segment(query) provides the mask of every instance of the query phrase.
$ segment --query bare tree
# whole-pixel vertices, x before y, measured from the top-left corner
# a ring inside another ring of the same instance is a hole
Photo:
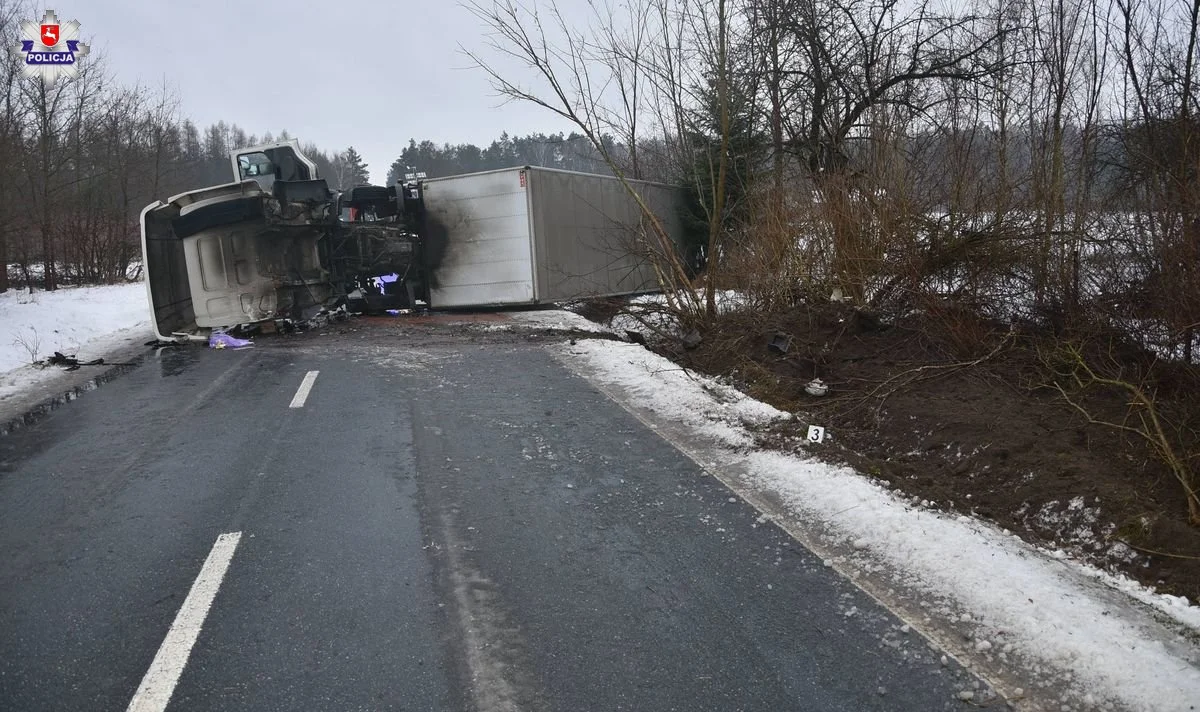
[[[27,192],[26,196],[40,240],[40,257],[44,272],[43,285],[46,290],[55,290],[59,285],[59,252],[57,242],[56,203],[72,183],[71,163],[66,160],[69,134],[81,130],[84,113],[89,105],[103,90],[104,78],[99,56],[92,52],[76,78],[69,81],[50,82],[40,77],[22,77],[16,82],[21,99],[29,107],[30,117],[26,140],[33,144],[33,150],[23,154],[22,170]]]
[[[1115,0],[1120,33],[1116,41],[1124,69],[1125,126],[1122,134],[1128,192],[1136,197],[1137,219],[1130,228],[1131,257],[1141,262],[1135,269],[1143,289],[1132,306],[1168,328],[1172,343],[1182,347],[1184,360],[1192,362],[1196,330],[1200,323],[1200,199],[1200,179],[1194,167],[1200,162],[1200,123],[1197,119],[1200,98],[1196,85],[1197,42],[1200,37],[1200,2],[1160,4],[1134,0]]]
[[[22,152],[21,140],[25,118],[24,109],[20,102],[16,91],[19,72],[17,62],[7,61],[0,66],[0,84],[4,91],[3,104],[0,108],[0,294],[9,290],[8,268],[11,254],[10,245],[14,235],[20,234],[19,219],[17,213],[14,187],[18,178],[17,168]],[[23,9],[20,1],[0,0],[0,42],[4,47],[15,46],[17,42],[18,19]]]
[[[814,185],[832,243],[830,275],[843,293],[864,304],[887,249],[882,236],[893,233],[897,225],[886,226],[877,219],[903,208],[898,204],[884,206],[878,199],[888,194],[882,186],[868,184],[887,175],[895,192],[905,149],[906,132],[916,119],[927,120],[930,110],[945,99],[938,86],[971,83],[994,74],[1007,61],[994,50],[1009,30],[980,23],[974,14],[953,15],[933,11],[927,2],[909,7],[893,1],[880,3],[864,0],[790,0],[785,14],[772,2],[753,6],[752,23],[766,48],[763,70],[776,153],[772,168],[777,186],[782,182],[783,149],[797,157]]]
[[[612,127],[616,114],[606,109],[607,91],[614,82],[614,71],[605,60],[614,58],[613,52],[597,52],[590,32],[571,27],[553,0],[536,12],[512,0],[498,0],[492,3],[470,2],[466,6],[490,31],[490,46],[497,59],[490,59],[475,51],[463,50],[491,79],[494,89],[505,99],[529,102],[542,107],[577,127],[638,204],[644,217],[645,235],[639,239],[639,246],[655,258],[653,264],[671,306],[681,313],[699,314],[698,303],[686,268],[679,256],[672,237],[632,183],[604,133]],[[529,72],[539,87],[533,87],[500,68],[498,61],[514,61]],[[622,55],[617,63],[623,67],[628,59]]]
[[[610,70],[616,99],[611,118],[603,105],[596,106],[608,132],[618,136],[628,149],[627,176],[636,179],[644,178],[639,152],[640,131],[646,129],[641,122],[647,79],[647,68],[651,27],[650,6],[640,2],[621,4],[622,13],[609,2],[594,6],[596,17],[593,44],[596,52]]]

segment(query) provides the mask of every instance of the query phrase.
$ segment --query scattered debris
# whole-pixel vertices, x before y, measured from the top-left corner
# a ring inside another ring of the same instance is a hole
[[[695,349],[702,343],[703,339],[701,333],[696,329],[692,329],[681,338],[681,342],[685,349]]]
[[[826,384],[819,378],[815,378],[804,387],[805,392],[810,395],[819,397],[827,394],[829,389],[827,384]]]
[[[313,316],[305,320],[297,321],[289,319],[280,320],[285,323],[280,325],[284,331],[300,331],[319,328],[331,323],[339,323],[349,320],[351,313],[344,303],[335,308],[329,309],[323,309]],[[401,314],[410,314],[414,311],[408,308],[403,310],[396,310]]]
[[[168,348],[177,348],[185,346],[187,342],[175,341],[165,341],[157,339],[153,339],[144,343],[144,346],[151,347],[157,351]]]
[[[768,349],[780,355],[786,355],[790,349],[792,341],[792,337],[785,333],[778,331],[768,344]]]
[[[56,351],[52,356],[39,363],[39,366],[43,368],[50,366],[61,366],[67,371],[72,371],[77,370],[82,366],[118,365],[120,364],[106,364],[104,359],[100,358],[89,361],[81,361],[74,355],[68,356]]]
[[[236,338],[222,331],[214,330],[210,336],[208,342],[209,348],[218,349],[240,349],[253,346],[253,342],[249,340]]]

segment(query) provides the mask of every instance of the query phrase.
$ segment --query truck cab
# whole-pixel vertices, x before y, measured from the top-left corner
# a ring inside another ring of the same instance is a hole
[[[269,320],[303,322],[347,302],[348,295],[379,276],[396,274],[401,284],[387,288],[394,296],[387,303],[414,302],[425,290],[421,243],[412,215],[414,208],[401,189],[362,185],[340,193],[331,192],[312,161],[302,154],[297,141],[288,140],[236,150],[229,155],[233,182],[183,193],[145,207],[141,216],[144,272],[157,337],[169,341],[207,338],[207,331]]]
[[[231,151],[230,157],[232,172],[235,181],[255,180],[263,191],[271,191],[275,180],[292,181],[304,181],[319,179],[317,165],[301,153],[298,141],[292,139]]]

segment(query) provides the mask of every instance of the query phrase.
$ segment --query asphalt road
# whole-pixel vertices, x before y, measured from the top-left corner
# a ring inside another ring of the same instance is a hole
[[[537,342],[449,333],[434,338],[364,328],[268,342],[246,351],[170,350],[0,442],[0,710],[123,710],[169,694],[168,710],[935,710],[960,708],[956,695],[974,680],[818,560],[630,415],[553,360]],[[218,536],[241,534],[220,570]],[[291,407],[307,373],[319,372],[302,407]]]

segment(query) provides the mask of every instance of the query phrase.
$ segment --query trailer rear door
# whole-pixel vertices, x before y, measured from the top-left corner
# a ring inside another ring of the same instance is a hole
[[[527,178],[521,168],[430,180],[424,183],[424,200],[427,213],[426,250],[431,282],[431,304],[437,308],[528,304],[536,302],[532,249],[529,195],[526,184]]]

